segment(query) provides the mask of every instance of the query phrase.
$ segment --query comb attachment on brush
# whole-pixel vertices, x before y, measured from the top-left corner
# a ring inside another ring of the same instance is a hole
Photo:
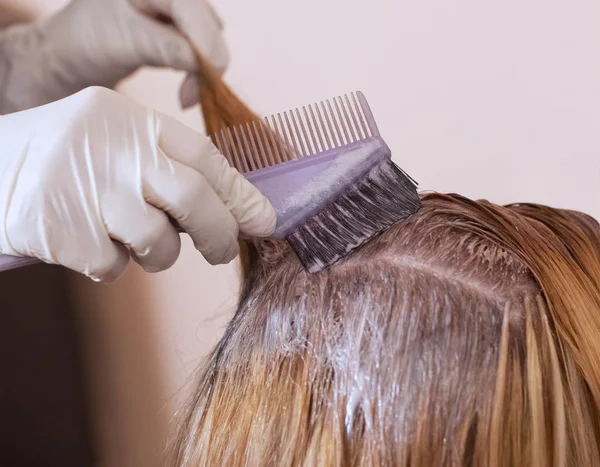
[[[385,228],[415,212],[420,205],[415,182],[391,162],[391,152],[381,137],[370,109],[363,94],[357,92],[220,130],[211,137],[232,166],[241,171],[272,203],[277,214],[277,227],[271,238],[288,240],[308,270],[313,273],[332,264]]]
[[[220,151],[225,155],[231,165],[243,173],[247,173],[305,157],[315,155],[366,139],[380,136],[363,94],[359,92],[323,101],[296,109],[283,112],[223,129],[211,135]]]

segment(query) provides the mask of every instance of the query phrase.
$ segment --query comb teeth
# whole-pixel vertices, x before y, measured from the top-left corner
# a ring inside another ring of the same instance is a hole
[[[224,129],[212,136],[218,148],[231,165],[243,173],[247,173],[297,159],[307,157],[379,135],[375,122],[364,96],[360,93],[351,93],[292,110],[282,112],[263,119]]]

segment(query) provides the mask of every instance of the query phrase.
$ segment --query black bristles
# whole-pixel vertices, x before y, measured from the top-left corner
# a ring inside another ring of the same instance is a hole
[[[313,273],[326,269],[385,229],[417,212],[421,206],[415,182],[390,160],[386,159],[372,169],[366,177],[350,188],[339,198],[289,235],[287,239],[308,272]]]

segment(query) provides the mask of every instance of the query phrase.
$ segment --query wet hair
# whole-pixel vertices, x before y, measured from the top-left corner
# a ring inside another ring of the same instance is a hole
[[[183,420],[174,450],[176,466],[218,465],[503,466],[600,466],[600,225],[586,214],[530,204],[501,206],[456,195],[429,194],[422,197],[422,208],[417,214],[391,228],[330,269],[309,276],[285,242],[262,241],[249,245],[246,277],[238,308],[223,336],[200,371],[197,385]]]

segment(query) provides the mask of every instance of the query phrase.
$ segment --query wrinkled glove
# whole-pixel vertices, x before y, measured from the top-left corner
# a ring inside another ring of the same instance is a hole
[[[221,22],[206,0],[73,0],[67,7],[48,19],[28,25],[14,26],[0,32],[0,115],[45,104],[68,96],[89,86],[102,86],[112,88],[121,80],[142,66],[170,67],[192,73],[197,70],[196,52],[200,53],[222,72],[228,64],[228,54],[221,30]],[[185,108],[197,102],[198,87],[193,74],[189,74],[179,94]]]
[[[40,107],[0,117],[0,253],[17,256],[31,256],[76,270],[96,280],[109,281],[122,274],[130,255],[149,272],[166,269],[174,263],[180,251],[180,239],[172,219],[191,236],[197,248],[211,264],[230,262],[238,253],[238,231],[250,236],[268,236],[275,229],[276,215],[267,199],[226,161],[209,139],[167,116],[145,108],[106,88],[91,87],[68,98]]]

